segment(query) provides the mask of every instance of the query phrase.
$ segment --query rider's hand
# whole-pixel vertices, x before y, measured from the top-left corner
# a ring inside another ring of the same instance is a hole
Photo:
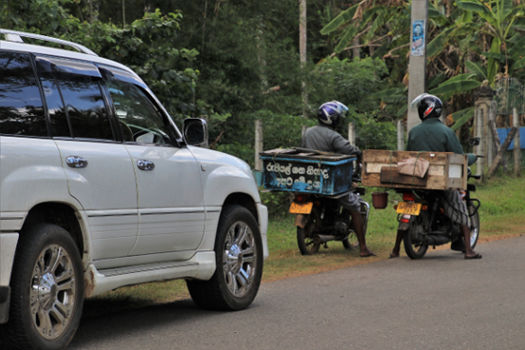
[[[357,162],[360,163],[362,162],[362,151],[358,149],[355,153],[355,155],[357,158]]]

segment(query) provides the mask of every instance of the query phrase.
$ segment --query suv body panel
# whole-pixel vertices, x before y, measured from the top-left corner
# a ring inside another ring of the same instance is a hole
[[[33,59],[68,60],[80,60],[97,67],[118,70],[143,90],[165,118],[173,132],[172,145],[144,145],[122,142],[119,133],[113,130],[118,123],[113,103],[106,89],[102,91],[115,139],[106,141],[69,138],[35,137],[0,134],[0,288],[3,294],[10,284],[12,267],[19,235],[31,209],[44,203],[64,203],[73,209],[79,227],[83,248],[81,252],[86,284],[85,296],[92,296],[123,286],[147,282],[183,278],[208,280],[216,270],[214,247],[217,230],[224,203],[231,195],[241,195],[248,198],[259,227],[263,246],[264,258],[268,256],[267,237],[267,209],[262,203],[249,166],[237,158],[218,152],[186,145],[182,135],[160,102],[137,74],[122,64],[97,56],[54,48],[0,40],[0,52],[11,51],[31,54]],[[10,296],[0,301],[0,323],[6,323]],[[87,167],[74,168],[67,164],[70,155],[87,160]],[[138,160],[152,161],[155,166],[150,172],[138,168]],[[87,76],[104,81],[95,71],[87,69]]]
[[[126,149],[123,144],[98,142],[81,142],[70,140],[57,140],[56,142],[62,158],[62,166],[66,173],[69,193],[82,204],[82,209],[86,214],[91,246],[90,245],[91,259],[95,260],[128,256],[136,241],[138,228],[137,192],[133,167]],[[73,168],[67,165],[66,159],[73,156],[82,157],[88,164],[82,168]]]
[[[203,202],[202,185],[200,177],[200,166],[187,148],[179,148],[171,146],[162,147],[147,145],[125,145],[135,166],[138,194],[139,218],[139,233],[137,241],[131,253],[133,255],[139,255],[177,251],[188,251],[180,258],[185,259],[190,258],[194,250],[198,247],[204,233],[205,209]],[[150,170],[141,170],[137,165],[140,160],[147,160],[155,166]]]

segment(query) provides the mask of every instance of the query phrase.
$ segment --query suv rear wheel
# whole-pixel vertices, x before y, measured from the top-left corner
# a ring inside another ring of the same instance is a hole
[[[194,302],[201,307],[209,309],[226,310],[237,310],[245,308],[250,305],[257,293],[261,279],[263,267],[263,257],[261,237],[257,224],[251,212],[242,206],[234,205],[225,208],[220,220],[215,244],[216,270],[210,281],[187,280],[187,285],[191,296]]]
[[[1,330],[9,334],[8,339],[18,347],[26,349],[61,349],[66,347],[73,337],[78,327],[83,306],[83,279],[80,255],[76,245],[69,233],[59,226],[50,224],[39,224],[22,233],[16,258],[12,278],[12,299],[9,322]]]

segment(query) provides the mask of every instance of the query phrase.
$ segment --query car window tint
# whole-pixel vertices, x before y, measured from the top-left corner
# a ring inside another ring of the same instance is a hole
[[[164,117],[143,91],[136,85],[116,79],[110,78],[106,83],[115,108],[116,116],[121,126],[125,141],[131,141],[144,144],[164,144],[169,142],[169,128]]]
[[[7,52],[0,52],[0,133],[3,134],[35,136],[47,136],[47,130],[43,106],[40,93],[31,63],[30,56],[26,54]]]
[[[41,82],[43,89],[49,115],[49,123],[52,136],[61,136],[70,137],[71,134],[64,105],[59,92],[58,87],[55,81],[46,77],[41,77]]]
[[[80,138],[113,139],[112,131],[106,108],[99,83],[99,79],[85,76],[79,76],[59,75],[55,81],[61,92],[67,114],[72,131],[72,136]]]

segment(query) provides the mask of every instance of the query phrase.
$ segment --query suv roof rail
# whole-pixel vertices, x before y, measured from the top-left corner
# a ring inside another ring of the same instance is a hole
[[[91,55],[98,56],[95,52],[80,44],[69,41],[64,40],[42,35],[4,29],[0,29],[0,34],[4,36],[6,41],[16,42],[20,43],[24,43],[23,38],[27,38],[34,39],[57,44],[70,47],[75,49],[80,52]]]

